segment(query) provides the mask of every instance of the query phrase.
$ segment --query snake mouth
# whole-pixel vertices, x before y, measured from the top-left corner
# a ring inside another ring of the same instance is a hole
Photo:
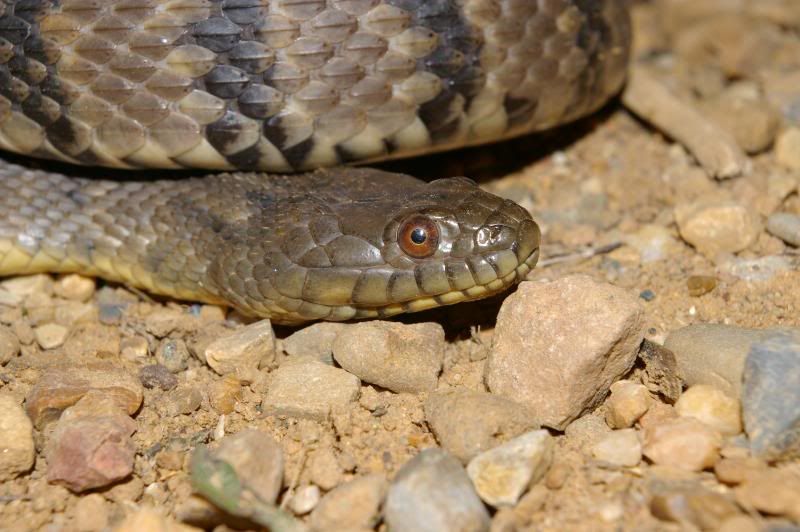
[[[433,296],[422,297],[406,302],[387,305],[382,307],[370,308],[357,308],[355,315],[351,319],[385,318],[404,313],[418,312],[438,307],[486,298],[497,294],[522,281],[535,266],[539,258],[541,248],[537,246],[523,261],[518,264],[514,270],[485,284],[477,285],[461,290],[455,290]]]

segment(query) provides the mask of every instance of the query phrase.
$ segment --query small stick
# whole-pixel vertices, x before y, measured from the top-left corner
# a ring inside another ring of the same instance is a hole
[[[624,242],[617,241],[609,244],[596,247],[592,247],[576,252],[557,255],[538,261],[537,266],[541,268],[547,267],[551,265],[588,259],[599,255],[606,254],[622,246]]]

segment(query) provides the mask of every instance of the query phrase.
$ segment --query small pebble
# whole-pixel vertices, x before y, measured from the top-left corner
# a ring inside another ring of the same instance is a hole
[[[261,364],[271,363],[275,357],[275,340],[273,330],[269,320],[262,320],[236,330],[233,334],[228,335],[213,341],[205,348],[204,358],[209,366],[221,375],[251,368],[256,369]]]
[[[536,421],[561,431],[573,420],[602,401],[611,385],[632,367],[644,334],[643,304],[627,290],[605,283],[598,282],[585,275],[572,275],[549,283],[522,282],[514,293],[505,299],[497,318],[493,346],[486,364],[485,379],[491,392],[528,406]]]
[[[333,347],[334,341],[339,332],[348,326],[347,325],[333,322],[322,322],[312,324],[292,334],[283,341],[283,349],[287,355],[299,357],[303,356],[312,358],[329,365],[333,365]]]
[[[701,111],[734,137],[738,145],[748,153],[757,153],[763,151],[772,144],[780,124],[780,118],[778,114],[770,105],[758,98],[743,98],[729,92],[717,98],[706,100]]]
[[[777,162],[783,166],[791,170],[800,170],[800,128],[795,127],[791,127],[779,133],[775,143],[774,151]]]
[[[756,242],[760,229],[758,221],[751,208],[734,202],[714,199],[679,204],[675,210],[675,217],[681,237],[700,252],[708,257],[713,258],[721,253],[735,253],[746,249]]]
[[[35,328],[34,332],[37,342],[42,349],[53,349],[63,345],[69,333],[69,329],[62,325],[54,323],[48,323]]]
[[[137,377],[114,364],[106,362],[93,362],[85,365],[73,364],[53,367],[41,375],[27,396],[25,404],[26,411],[36,427],[41,427],[45,423],[58,417],[59,413],[66,408],[75,404],[82,397],[91,391],[96,391],[115,401],[129,416],[137,411],[142,403],[143,393],[142,385]]]
[[[529,486],[536,483],[544,476],[551,464],[554,445],[554,440],[546,430],[538,430],[526,433],[478,455],[468,463],[467,472],[478,494],[484,502],[494,507],[509,506],[515,505],[520,497]]]
[[[198,530],[173,520],[154,508],[146,507],[141,507],[133,513],[127,515],[123,521],[114,528],[114,532],[190,532]]]
[[[94,279],[75,274],[68,274],[59,278],[54,285],[54,291],[55,295],[68,300],[86,302],[94,295],[96,286]]]
[[[717,430],[724,436],[732,436],[741,433],[742,425],[739,401],[727,395],[720,390],[710,385],[698,384],[691,387],[685,391],[675,404],[675,408],[679,415],[694,418]]]
[[[794,263],[790,257],[782,255],[771,255],[750,259],[736,258],[728,260],[719,265],[720,272],[728,274],[748,282],[763,282],[768,281],[778,274],[795,270]]]
[[[473,457],[525,432],[539,428],[535,421],[522,405],[501,397],[484,392],[459,389],[437,392],[430,395],[424,406],[426,420],[440,445],[464,463],[469,462]]]
[[[308,461],[308,472],[311,481],[325,491],[331,490],[341,483],[343,476],[343,471],[332,448],[328,447],[321,447],[312,453]]]
[[[639,295],[639,297],[643,300],[647,302],[653,301],[655,299],[656,295],[653,291],[649,289],[644,289],[646,290],[641,291]]]
[[[767,469],[757,474],[752,475],[734,490],[736,499],[744,508],[754,508],[763,513],[786,517],[800,524],[800,475],[790,470]]]
[[[592,453],[597,460],[622,467],[634,467],[640,463],[642,456],[642,446],[636,430],[629,428],[614,431],[593,446]]]
[[[288,505],[292,512],[296,515],[304,515],[312,511],[318,504],[321,498],[320,488],[315,485],[305,485],[297,488]]]
[[[91,493],[78,498],[72,510],[73,525],[75,530],[86,531],[100,531],[106,529],[110,516],[110,508],[104,497],[97,493]]]
[[[168,411],[173,415],[177,415],[181,414],[186,415],[190,414],[198,409],[202,402],[203,396],[199,389],[195,387],[186,387],[177,390],[169,396]]]
[[[60,484],[77,493],[110,485],[129,476],[133,470],[136,447],[130,437],[136,429],[136,423],[125,415],[109,416],[85,416],[69,419],[66,411],[52,435],[45,453],[47,462],[47,478],[49,482]]]
[[[667,228],[659,225],[654,225],[650,224],[642,227],[634,234],[626,235],[625,239],[625,243],[638,251],[642,263],[649,263],[667,259],[675,255],[678,251],[681,245]]]
[[[757,456],[770,460],[784,460],[800,457],[800,372],[800,329],[775,331],[753,343],[750,348],[745,364],[741,399],[745,429],[749,438],[751,451]]]
[[[17,276],[3,280],[0,285],[5,291],[23,298],[37,293],[47,295],[53,294],[53,280],[48,274],[33,274],[35,275]]]
[[[12,359],[19,355],[20,351],[20,343],[17,337],[9,328],[0,325],[0,366],[7,364]]]
[[[158,363],[173,373],[177,373],[185,370],[188,366],[188,362],[190,355],[187,347],[184,341],[180,339],[165,338],[160,342],[155,354],[156,359]]]
[[[345,530],[372,530],[380,519],[380,509],[386,495],[388,483],[382,475],[374,474],[358,477],[334,489],[326,494],[313,511],[310,518],[310,522],[314,530],[324,531]]]
[[[652,398],[646,386],[627,380],[620,380],[612,385],[610,389],[611,393],[606,401],[606,421],[611,428],[619,429],[631,427],[641,416],[645,414],[653,402]]]
[[[120,352],[123,359],[133,362],[138,361],[147,357],[149,352],[149,345],[146,339],[140,336],[135,336],[122,339],[120,343]]]
[[[0,482],[10,481],[33,467],[35,458],[35,449],[32,423],[17,400],[11,396],[3,393],[0,397]]]
[[[773,214],[767,219],[767,230],[773,235],[779,238],[785,242],[796,247],[800,247],[800,216],[789,213],[782,212]]]
[[[368,321],[347,326],[338,333],[333,345],[333,357],[346,370],[368,383],[375,384],[398,393],[404,392],[413,393],[432,391],[436,386],[444,357],[445,341],[443,328],[437,323],[404,324],[399,322],[377,321]]]
[[[722,439],[718,432],[693,418],[679,418],[667,420],[662,424],[649,426],[643,431],[643,454],[655,464],[671,466],[680,469],[691,471],[699,471],[712,467],[718,458]]]
[[[692,275],[687,280],[687,289],[690,296],[695,297],[699,297],[712,291],[718,286],[718,280],[715,276],[697,275]]]
[[[242,398],[241,381],[233,375],[228,375],[213,382],[208,392],[209,402],[214,410],[220,414],[229,414],[233,412],[237,402]]]
[[[742,458],[724,458],[718,461],[714,466],[714,472],[718,480],[723,483],[731,485],[735,485],[739,484],[767,469],[766,463],[759,459],[751,457],[744,457]]]
[[[157,387],[165,391],[171,390],[177,386],[177,379],[164,365],[157,364],[141,367],[139,374],[139,378],[144,387],[149,389]]]
[[[396,475],[389,488],[384,508],[384,522],[390,530],[424,532],[435,532],[455,530],[469,532],[489,532],[490,518],[486,508],[476,493],[465,470],[457,459],[442,449],[430,448],[423,451],[403,465]]]
[[[360,390],[360,381],[357,377],[341,369],[335,368],[310,358],[301,357],[297,359],[286,362],[270,374],[270,384],[262,404],[265,413],[317,420],[322,421],[328,418],[332,410],[345,406],[357,400]]]
[[[219,446],[214,453],[214,457],[230,464],[236,472],[241,483],[246,485],[263,501],[267,503],[275,503],[282,487],[284,472],[284,461],[282,448],[268,433],[253,429],[245,429],[235,434],[226,436],[221,441]]]
[[[725,496],[700,487],[689,487],[682,490],[674,490],[663,493],[658,493],[651,498],[650,507],[651,512],[656,518],[677,523],[690,523],[702,530],[717,530],[726,519],[741,514],[735,502]]]

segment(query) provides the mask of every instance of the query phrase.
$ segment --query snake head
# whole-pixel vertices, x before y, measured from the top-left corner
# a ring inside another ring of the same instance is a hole
[[[523,278],[537,262],[540,231],[528,212],[511,201],[489,194],[467,178],[446,178],[427,183],[408,176],[369,169],[332,169],[272,182],[261,195],[249,193],[256,203],[245,228],[237,228],[234,233],[247,236],[248,241],[232,247],[229,239],[224,247],[250,250],[235,260],[223,256],[217,277],[224,286],[224,297],[245,312],[267,317],[278,323],[296,323],[315,319],[342,320],[382,317],[487,297],[505,289]]]

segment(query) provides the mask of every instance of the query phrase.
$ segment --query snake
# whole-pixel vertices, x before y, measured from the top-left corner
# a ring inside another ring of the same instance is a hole
[[[173,298],[227,306],[249,315],[291,325],[314,320],[381,318],[491,296],[519,283],[537,263],[541,233],[529,212],[511,201],[491,194],[466,177],[446,177],[429,182],[363,165],[373,162],[495,142],[564,125],[598,110],[623,86],[630,47],[630,23],[626,0],[0,0],[0,149],[14,153],[0,160],[0,277],[47,272],[90,275]],[[206,169],[210,174],[175,172],[171,169]]]

